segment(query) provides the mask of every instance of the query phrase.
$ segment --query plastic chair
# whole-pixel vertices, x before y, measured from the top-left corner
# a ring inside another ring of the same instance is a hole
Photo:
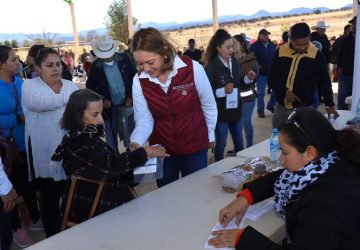
[[[120,138],[124,143],[125,148],[129,145],[130,141],[130,136],[135,127],[134,114],[134,112],[133,107],[120,107],[117,109],[118,113],[118,126],[119,130]]]
[[[104,187],[104,180],[95,180],[76,175],[72,175],[71,178],[71,184],[69,193],[68,198],[66,204],[64,215],[62,223],[61,230],[62,231],[66,228],[74,226],[78,224],[77,222],[71,221],[68,219],[74,194],[76,187],[78,181],[90,182],[91,183],[98,184],[97,192],[96,193],[90,212],[88,219],[92,218],[94,215],[102,192]]]

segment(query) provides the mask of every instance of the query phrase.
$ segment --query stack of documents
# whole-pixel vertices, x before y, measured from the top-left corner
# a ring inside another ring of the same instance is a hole
[[[236,224],[236,218],[234,218],[230,221],[226,227],[222,226],[219,221],[214,226],[211,231],[225,230],[228,229],[228,230],[233,229],[239,229],[244,227],[245,222],[247,219],[252,220],[256,220],[274,208],[274,196],[263,201],[257,203],[253,205],[249,206],[240,223],[238,227]],[[216,248],[210,245],[209,246],[207,240],[205,243],[205,248],[208,249],[229,250],[231,250],[231,248]],[[211,233],[208,238],[208,240],[214,237]]]

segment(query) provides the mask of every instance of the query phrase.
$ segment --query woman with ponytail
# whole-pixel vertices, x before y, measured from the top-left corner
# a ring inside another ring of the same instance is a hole
[[[281,151],[280,159],[283,165],[284,169],[265,176],[245,185],[243,190],[234,201],[220,211],[219,220],[225,226],[234,216],[239,223],[248,206],[275,195],[275,209],[280,216],[284,218],[290,244],[286,246],[279,246],[250,226],[241,229],[220,231],[214,232],[215,237],[208,242],[217,247],[233,247],[240,249],[360,249],[360,135],[355,129],[347,128],[339,131],[335,130],[327,119],[320,113],[311,109],[302,109],[292,111],[283,125],[279,127],[279,136]]]

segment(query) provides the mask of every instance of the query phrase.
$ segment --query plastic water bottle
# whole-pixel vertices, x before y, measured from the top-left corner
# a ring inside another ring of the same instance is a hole
[[[355,120],[358,125],[360,124],[360,97],[359,99],[356,106],[356,113]]]
[[[270,139],[270,157],[272,161],[277,162],[279,161],[280,155],[280,148],[278,132],[277,128],[274,128],[272,134],[271,138]]]

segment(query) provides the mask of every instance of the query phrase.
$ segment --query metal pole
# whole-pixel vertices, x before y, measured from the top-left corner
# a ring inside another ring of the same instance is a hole
[[[355,112],[357,103],[360,98],[360,71],[355,69],[360,69],[360,20],[358,16],[356,24],[356,37],[355,48],[354,69],[353,81],[352,98],[352,111]],[[360,13],[360,4],[357,3],[357,13]]]
[[[218,13],[217,4],[217,0],[212,0],[212,4],[213,16],[213,24],[214,34],[219,28]]]
[[[127,0],[127,8],[128,20],[128,24],[129,38],[133,38],[132,37],[134,33],[134,26],[132,12],[131,4],[131,0]],[[126,40],[125,43],[127,42]]]
[[[74,40],[75,52],[74,50],[75,56],[74,62],[76,65],[78,57],[79,53],[79,40],[77,31],[76,20],[75,15],[74,4],[72,1],[70,4],[71,14],[72,22],[73,34]]]
[[[352,16],[356,16],[358,12],[357,9],[358,11],[358,0],[353,0],[353,5],[352,9],[353,11]]]

